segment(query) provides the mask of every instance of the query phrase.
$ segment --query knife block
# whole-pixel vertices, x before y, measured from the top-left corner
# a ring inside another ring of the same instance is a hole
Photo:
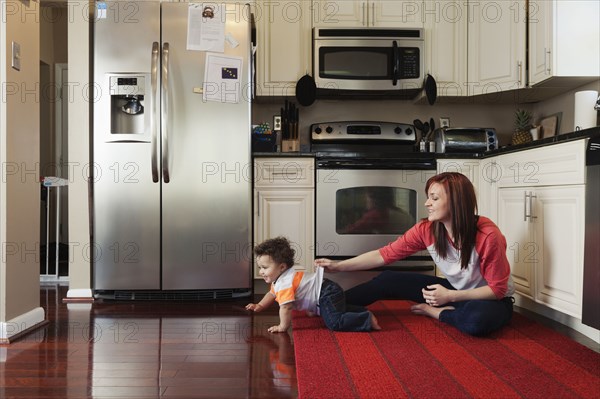
[[[299,138],[295,140],[282,140],[281,143],[281,152],[298,152],[300,148]]]

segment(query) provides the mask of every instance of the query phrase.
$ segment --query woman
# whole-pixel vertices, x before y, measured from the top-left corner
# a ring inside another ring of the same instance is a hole
[[[381,299],[408,299],[419,303],[411,307],[413,313],[426,315],[454,326],[465,333],[473,335],[484,335],[500,328],[508,323],[512,314],[512,296],[514,289],[510,273],[510,268],[506,255],[506,241],[497,226],[488,218],[476,215],[477,209],[476,196],[471,182],[461,173],[442,173],[428,179],[426,186],[428,217],[420,221],[397,240],[378,250],[371,251],[343,261],[334,261],[324,258],[315,260],[315,264],[331,272],[340,271],[368,270],[388,264],[425,249],[429,251],[439,270],[446,278],[412,273],[385,271],[370,281],[346,291],[347,303],[364,306]]]

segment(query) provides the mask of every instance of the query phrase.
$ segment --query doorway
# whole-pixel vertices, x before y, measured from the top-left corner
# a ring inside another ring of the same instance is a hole
[[[68,102],[68,57],[67,53],[68,11],[67,6],[55,3],[49,4],[41,3],[43,10],[40,20],[40,128],[39,136],[40,150],[39,171],[41,180],[40,239],[40,273],[42,281],[68,280],[69,247],[68,228],[68,185],[64,185],[68,182],[68,120],[67,116]]]

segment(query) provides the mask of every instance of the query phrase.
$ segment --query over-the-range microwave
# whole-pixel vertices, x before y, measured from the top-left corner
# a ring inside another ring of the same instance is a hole
[[[367,28],[313,28],[313,74],[319,95],[336,94],[386,94],[410,97],[417,94],[423,88],[424,78],[424,44],[423,29]]]

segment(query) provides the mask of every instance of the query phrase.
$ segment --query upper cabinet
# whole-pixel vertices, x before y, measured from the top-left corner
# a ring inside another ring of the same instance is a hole
[[[585,0],[529,0],[529,55],[530,59],[529,82],[531,86],[537,85],[551,87],[557,85],[564,85],[565,81],[577,81],[571,77],[596,77],[600,76],[600,8],[600,2]]]
[[[425,29],[427,57],[426,62],[427,67],[426,71],[436,79],[439,97],[469,96],[523,88],[526,84],[525,40],[527,18],[525,0],[506,1],[484,0],[458,2],[454,0],[425,0],[422,13]]]
[[[526,84],[526,29],[527,13],[525,0],[508,1],[486,0],[468,1],[468,78],[469,86],[467,95],[477,95],[524,88]]]
[[[285,0],[275,2],[269,1],[258,1],[252,4],[257,33],[256,82],[257,96],[294,96],[296,83],[304,74],[311,73],[311,22],[310,1]]]
[[[559,87],[567,90],[592,81],[600,76],[600,2],[584,0],[521,0],[509,1],[483,0],[459,2],[452,0],[425,0],[423,14],[427,47],[427,72],[437,79],[439,97],[480,95],[532,87]]]
[[[374,0],[341,0],[337,1],[323,0],[312,1],[313,5],[313,27],[389,27],[400,28],[404,27],[417,28],[423,27],[422,13],[422,1]]]
[[[458,3],[454,0],[425,0],[423,18],[425,30],[426,73],[431,74],[436,80],[439,97],[466,96],[468,93],[466,84],[467,80],[467,9],[463,3]]]
[[[318,0],[310,1],[284,0],[275,2],[260,0],[253,4],[257,30],[257,94],[261,96],[294,96],[296,83],[306,73],[312,74],[312,27],[362,27],[425,28],[425,71],[436,79],[439,97],[463,97],[502,92],[530,87],[559,87],[565,90],[572,89],[600,77],[600,2],[587,0],[520,0],[508,1],[486,0],[425,0],[409,1],[387,0]],[[537,90],[535,99],[542,99],[545,94]],[[558,93],[546,90],[548,96]]]

